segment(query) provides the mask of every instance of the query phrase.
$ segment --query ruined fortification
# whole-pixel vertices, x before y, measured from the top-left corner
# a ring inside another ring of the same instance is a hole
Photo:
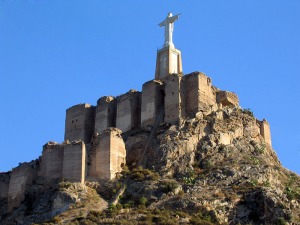
[[[220,110],[224,107],[239,108],[239,100],[237,95],[232,92],[221,90],[213,86],[211,78],[201,72],[195,72],[187,74],[182,74],[182,67],[181,52],[172,45],[165,46],[157,52],[155,79],[145,82],[142,86],[142,92],[131,90],[119,96],[106,96],[100,97],[94,106],[86,103],[73,106],[66,110],[64,143],[48,142],[43,147],[42,155],[36,162],[25,163],[14,169],[10,173],[0,174],[0,198],[7,199],[10,211],[24,199],[26,186],[31,184],[35,177],[43,177],[48,180],[61,179],[83,183],[87,180],[107,180],[116,178],[126,163],[126,151],[123,137],[135,130],[143,129],[152,130],[160,124],[172,124],[179,125],[187,120],[198,116],[199,111],[204,116]],[[253,124],[254,129],[262,136],[267,144],[271,147],[271,138],[269,125],[266,120],[258,121]],[[220,134],[220,143],[226,145],[231,143],[232,139],[244,131],[240,129],[239,134],[233,132]]]

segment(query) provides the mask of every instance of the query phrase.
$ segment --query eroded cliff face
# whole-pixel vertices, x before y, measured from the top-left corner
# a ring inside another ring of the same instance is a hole
[[[300,224],[300,181],[299,176],[283,168],[271,146],[271,142],[264,129],[265,122],[257,120],[249,110],[245,110],[232,106],[197,113],[195,118],[187,119],[178,125],[174,125],[163,123],[156,128],[150,127],[143,129],[137,129],[123,134],[127,152],[127,165],[130,170],[125,169],[118,180],[106,182],[87,182],[82,186],[64,182],[58,185],[59,180],[48,182],[37,176],[25,192],[25,198],[20,207],[16,208],[9,214],[1,213],[1,224],[24,224],[39,223],[52,224],[48,221],[56,223],[87,224],[189,224]],[[107,207],[117,193],[117,207]],[[6,176],[11,176],[7,175],[2,178],[5,187]],[[2,207],[7,203],[2,200]],[[139,164],[143,167],[136,169]]]
[[[257,120],[249,110],[243,110],[239,108],[226,107],[217,110],[207,115],[199,112],[196,118],[186,120],[180,126],[170,125],[163,125],[158,127],[150,142],[148,133],[141,133],[127,137],[126,146],[128,153],[128,165],[136,165],[141,157],[140,153],[146,150],[142,163],[144,168],[152,169],[159,172],[162,177],[175,179],[184,192],[180,197],[174,193],[150,204],[150,208],[168,208],[174,211],[180,211],[196,213],[200,210],[211,213],[215,224],[275,224],[285,221],[291,224],[300,224],[299,187],[299,176],[283,168],[271,146],[270,137],[266,137],[262,131],[265,122]],[[157,199],[159,196],[149,196],[149,187],[132,183],[132,188],[142,196],[146,195],[150,199]],[[135,186],[140,186],[137,191]],[[132,189],[129,184],[128,190]]]

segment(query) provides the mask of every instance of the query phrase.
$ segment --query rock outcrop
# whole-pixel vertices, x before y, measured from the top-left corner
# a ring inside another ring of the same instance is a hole
[[[84,184],[63,182],[58,185],[58,180],[50,182],[38,176],[25,190],[22,204],[10,213],[1,213],[2,224],[26,224],[46,222],[78,224],[99,224],[103,223],[130,224],[279,224],[300,224],[300,181],[299,176],[283,168],[265,136],[261,131],[262,121],[258,121],[249,110],[243,110],[238,107],[231,105],[216,110],[205,116],[202,111],[198,112],[195,118],[185,120],[179,125],[162,123],[154,130],[149,127],[130,131],[122,134],[127,149],[127,165],[129,169],[125,167],[120,177],[114,181],[96,182],[88,182]],[[1,175],[2,186],[4,191],[10,191],[6,188],[8,179],[12,174],[8,173]],[[112,201],[117,193],[117,205],[108,207],[108,202]],[[2,207],[8,203],[2,200]],[[168,222],[164,223],[165,218]]]

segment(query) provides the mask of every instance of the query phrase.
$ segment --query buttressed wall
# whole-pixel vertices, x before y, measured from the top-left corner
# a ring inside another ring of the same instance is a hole
[[[79,104],[74,106],[73,106],[66,110],[65,132],[65,140],[73,141],[74,140],[81,140],[85,142],[85,143],[89,143],[91,139],[92,135],[94,131],[94,123],[95,119],[94,116],[95,112],[95,108],[92,106],[88,104]]]

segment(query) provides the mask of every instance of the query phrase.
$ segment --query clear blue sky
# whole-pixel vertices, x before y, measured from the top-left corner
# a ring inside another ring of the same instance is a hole
[[[6,171],[18,165],[19,162],[30,161],[40,156],[42,151],[42,145],[51,140],[61,142],[64,136],[65,109],[79,103],[90,103],[95,105],[98,98],[105,95],[119,95],[131,89],[141,90],[143,83],[154,78],[156,51],[163,45],[163,29],[157,25],[166,17],[168,12],[181,13],[181,18],[175,23],[174,38],[174,45],[182,51],[184,73],[202,71],[212,78],[213,84],[219,88],[237,93],[243,108],[250,108],[258,119],[266,118],[271,125],[273,146],[284,166],[300,174],[300,124],[299,120],[300,102],[300,0],[265,0],[189,1],[161,0],[142,1],[132,0],[106,1],[92,0],[88,1],[60,0],[43,1],[39,0],[22,0],[9,1],[1,0],[0,5],[0,117],[0,171]]]

